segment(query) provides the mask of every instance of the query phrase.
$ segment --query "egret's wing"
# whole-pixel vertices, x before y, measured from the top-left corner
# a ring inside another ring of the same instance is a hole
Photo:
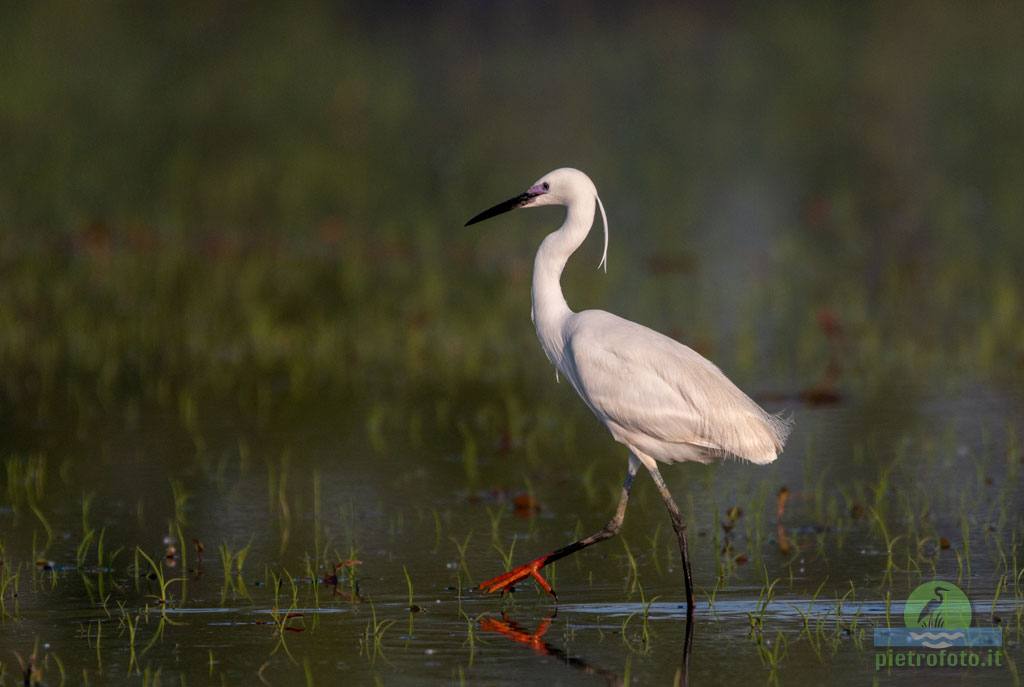
[[[575,316],[570,326],[566,347],[567,361],[572,367],[573,385],[598,416],[628,430],[665,442],[698,446],[717,454],[730,454],[757,462],[771,462],[782,449],[790,423],[764,411],[738,388],[713,364],[691,349],[653,330],[601,311],[586,311]]]

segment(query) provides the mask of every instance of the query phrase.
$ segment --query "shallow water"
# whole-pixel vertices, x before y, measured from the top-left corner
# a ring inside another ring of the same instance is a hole
[[[531,13],[516,5],[471,3],[419,10],[377,3],[284,4],[249,14],[214,6],[181,14],[124,3],[89,12],[60,0],[23,4],[3,14],[0,195],[0,684],[51,684],[619,684],[721,683],[1020,682],[1024,553],[1021,432],[1024,427],[1024,278],[1022,14],[1013,4],[876,4],[570,3]],[[601,307],[670,334],[706,355],[772,410],[794,413],[796,431],[776,464],[671,465],[663,472],[688,521],[698,607],[694,626],[684,623],[678,556],[663,505],[646,477],[639,477],[621,534],[546,571],[560,594],[557,607],[529,582],[505,599],[474,592],[478,582],[598,529],[614,511],[626,458],[565,384],[556,385],[529,323],[530,259],[559,216],[551,207],[464,230],[465,219],[563,163],[584,168],[597,184],[611,224],[608,273],[596,271],[602,244],[597,231],[568,264],[562,283],[572,308]],[[907,594],[933,577],[958,584],[974,603],[973,625],[1003,627],[1005,665],[988,669],[878,669],[872,629],[902,626]]]
[[[373,423],[336,422],[330,412],[310,413],[308,422],[250,427],[239,413],[210,414],[190,426],[179,414],[156,410],[104,415],[77,439],[59,444],[46,426],[11,437],[3,508],[4,619],[0,626],[4,682],[13,683],[34,651],[46,684],[117,684],[126,681],[202,684],[219,682],[442,684],[454,683],[667,684],[683,673],[685,618],[678,561],[665,514],[646,478],[638,481],[621,536],[562,561],[548,574],[560,594],[557,606],[528,582],[506,598],[481,595],[473,585],[505,569],[504,555],[518,563],[597,529],[611,513],[626,462],[608,438],[568,404],[568,389],[554,387],[536,402],[552,417],[536,417],[538,454],[531,457],[526,439],[489,434],[486,418],[465,430],[470,446],[431,446],[428,418],[417,431],[378,433]],[[1005,684],[1018,678],[1024,605],[1021,457],[1014,433],[1024,408],[1021,389],[966,382],[942,389],[895,388],[819,407],[779,403],[794,410],[797,428],[781,460],[762,468],[736,463],[666,467],[664,474],[689,520],[698,607],[684,673],[693,684],[756,681],[858,683],[942,678]],[[973,602],[975,626],[1003,626],[1006,658],[1002,667],[965,669],[909,668],[876,671],[873,627],[902,627],[902,603],[912,588],[934,577],[959,583]],[[168,583],[163,602],[155,575],[135,546],[153,557]],[[221,544],[229,557],[245,549],[243,563],[225,576]],[[410,408],[394,407],[383,427],[395,427]],[[778,492],[785,486],[790,496],[779,519]],[[557,411],[580,431],[559,430]]]

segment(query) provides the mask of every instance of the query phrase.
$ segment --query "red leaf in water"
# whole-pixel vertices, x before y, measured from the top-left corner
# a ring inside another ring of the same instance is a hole
[[[816,385],[803,390],[800,394],[801,399],[808,404],[814,406],[837,404],[841,399],[841,394],[833,388],[823,385]]]
[[[540,505],[534,497],[528,493],[520,493],[514,497],[513,502],[515,514],[520,517],[531,517],[541,509]]]
[[[777,534],[778,546],[780,553],[787,555],[791,553],[792,549],[792,545],[787,535],[785,527],[781,523],[777,523]]]
[[[353,567],[357,565],[361,565],[363,561],[354,559],[348,559],[335,564],[335,569],[336,571],[342,568],[349,567]]]
[[[828,308],[820,308],[817,313],[817,321],[819,326],[825,335],[829,338],[841,336],[843,328],[841,323],[836,313],[832,310]]]
[[[784,486],[780,488],[777,497],[777,520],[781,520],[785,510],[790,494],[788,487]]]

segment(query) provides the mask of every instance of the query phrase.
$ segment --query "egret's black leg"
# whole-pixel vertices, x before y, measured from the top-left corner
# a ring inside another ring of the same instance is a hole
[[[672,523],[677,535],[682,564],[687,602],[687,616],[688,620],[692,618],[695,606],[691,571],[688,556],[688,548],[686,532],[686,525],[674,500],[656,466],[649,466],[649,471],[662,497],[669,512]]]
[[[517,582],[532,576],[540,586],[557,599],[557,595],[546,580],[539,573],[540,569],[551,563],[574,553],[582,549],[615,536],[621,528],[634,479],[639,468],[639,461],[631,455],[619,502],[613,518],[598,532],[520,566],[506,573],[481,583],[479,589],[489,592],[505,591]]]
[[[567,556],[591,545],[615,536],[619,531],[623,522],[633,482],[640,464],[631,456],[626,477],[623,484],[619,502],[614,516],[602,529],[590,536],[561,548],[547,556],[547,564]]]

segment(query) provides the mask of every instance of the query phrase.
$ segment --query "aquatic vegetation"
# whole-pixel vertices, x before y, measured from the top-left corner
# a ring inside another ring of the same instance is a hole
[[[769,682],[777,681],[777,673],[780,667],[781,661],[786,657],[788,644],[784,634],[780,631],[777,631],[773,641],[757,641],[758,654],[764,666],[768,668],[769,672]]]
[[[633,554],[626,537],[620,535],[619,540],[621,541],[626,562],[627,573],[624,580],[624,591],[631,595],[641,588],[642,595],[642,589],[639,582],[638,562],[636,558]]]
[[[926,22],[908,7],[740,8],[725,23],[693,6],[595,10],[567,30],[577,50],[567,57],[533,17],[492,7],[480,15],[488,30],[467,32],[464,9],[391,17],[348,6],[267,9],[242,18],[212,7],[187,17],[150,8],[145,22],[122,7],[87,13],[44,1],[9,12],[0,31],[13,58],[1,81],[8,103],[0,128],[10,146],[0,173],[0,414],[4,420],[0,476],[0,644],[17,649],[0,656],[0,682],[193,684],[387,682],[394,676],[491,684],[507,679],[513,645],[479,629],[488,604],[470,591],[473,573],[546,540],[578,539],[615,500],[622,455],[605,443],[536,350],[528,318],[530,254],[538,237],[528,225],[481,239],[451,221],[505,179],[529,173],[521,132],[554,157],[594,153],[587,166],[610,192],[613,252],[607,276],[569,267],[562,285],[581,308],[601,303],[689,342],[776,409],[795,413],[798,434],[779,463],[747,476],[728,463],[700,472],[681,465],[665,473],[688,518],[700,604],[693,683],[761,679],[815,683],[870,675],[871,626],[897,627],[908,591],[931,577],[963,584],[975,605],[975,621],[1001,625],[1009,647],[1000,681],[1018,682],[1024,626],[1024,532],[1020,411],[1024,226],[1019,122],[1020,20],[1007,6],[930,8]],[[529,679],[551,681],[586,658],[626,683],[666,681],[678,664],[678,560],[650,489],[639,485],[619,549],[597,550],[560,569],[560,631],[544,639],[565,657],[516,660]],[[547,601],[519,593],[507,601],[529,629]],[[542,83],[519,80],[523,53],[545,66]],[[925,61],[913,49],[917,40],[944,47]],[[416,619],[401,642],[390,625]]]
[[[457,550],[459,555],[458,564],[459,571],[465,573],[467,578],[472,581],[473,577],[469,570],[467,563],[466,556],[467,549],[473,533],[469,531],[461,542],[453,537],[448,538],[453,543]]]
[[[767,610],[774,598],[776,586],[780,580],[777,578],[769,582],[767,568],[764,568],[764,584],[762,585],[754,611],[747,613],[749,625],[749,636],[759,638],[763,637],[764,626]]]
[[[507,549],[507,550],[497,543],[493,543],[492,546],[499,554],[501,556],[505,571],[511,570],[513,563],[515,546],[518,540],[518,536],[513,536],[512,540]]]
[[[122,606],[121,610],[120,625],[122,629],[127,635],[128,641],[129,659],[127,671],[130,675],[134,670],[137,675],[139,669],[136,645],[138,628],[141,616],[137,614],[133,616],[127,609]],[[97,636],[97,665],[101,667],[100,654],[100,633],[98,625]]]
[[[641,607],[639,612],[630,613],[623,619],[620,629],[620,635],[623,641],[631,651],[643,655],[649,654],[652,649],[653,632],[650,621],[650,613],[651,605],[658,599],[657,595],[647,600],[642,585],[638,585]],[[636,615],[640,615],[640,628],[635,638],[630,636],[629,629],[630,623]]]
[[[403,573],[407,584],[408,602],[407,610],[411,613],[416,613],[422,610],[419,606],[414,603],[413,598],[413,585],[411,577],[406,567],[403,564]]]
[[[360,642],[361,646],[361,651],[372,663],[378,658],[383,656],[383,641],[384,635],[388,628],[396,622],[394,619],[386,619],[378,620],[375,606],[371,598],[369,602],[371,617],[367,624]]]
[[[143,576],[144,572],[137,563],[140,555],[148,564],[150,572],[146,577],[155,581],[157,588],[157,594],[150,596],[158,602],[162,614],[166,612],[173,599],[169,593],[170,586],[176,582],[182,587],[186,581],[185,577],[167,578],[162,567],[155,562],[146,552],[137,546],[135,550],[136,556],[135,571],[137,576]]]
[[[16,571],[12,573],[6,564],[0,567],[0,620],[5,621],[9,619],[16,619],[18,616],[18,594],[20,578],[20,571]],[[7,606],[10,601],[14,607]]]

